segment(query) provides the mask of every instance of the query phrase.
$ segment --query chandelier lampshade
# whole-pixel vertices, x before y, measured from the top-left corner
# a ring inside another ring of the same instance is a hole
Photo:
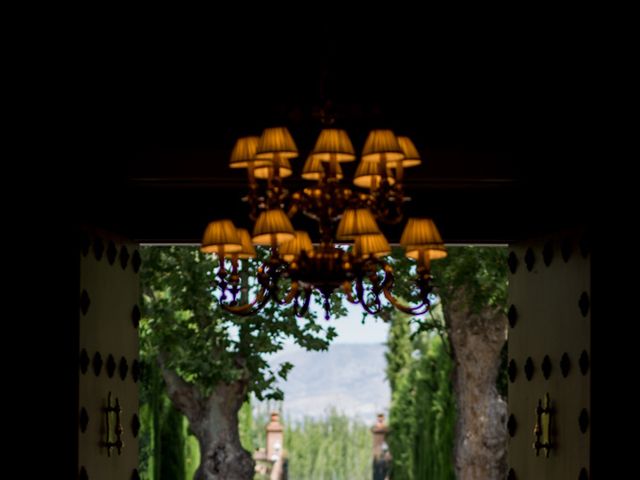
[[[420,165],[422,163],[421,158],[415,146],[411,140],[407,137],[403,136],[398,136],[397,139],[399,145],[404,156],[401,162],[401,164],[404,168],[408,168]]]
[[[309,234],[305,231],[295,231],[295,237],[292,239],[282,244],[280,248],[280,253],[286,262],[291,262],[300,255],[302,251],[309,253],[313,252],[313,246]]]
[[[298,149],[289,131],[286,127],[277,127],[273,128],[266,128],[259,139],[256,151],[256,158],[259,159],[290,158],[294,158],[298,156]]]
[[[314,148],[311,154],[312,157],[328,162],[334,159],[339,162],[349,162],[354,161],[356,157],[354,148],[345,130],[339,129],[323,129],[320,133]]]
[[[346,209],[344,212],[337,229],[336,237],[340,240],[351,240],[360,235],[369,235],[381,233],[373,215],[369,209],[365,208],[359,208],[357,209]]]
[[[321,158],[313,155],[309,155],[304,165],[302,174],[302,178],[306,180],[319,180],[324,178],[326,174]],[[339,180],[344,177],[342,169],[339,163],[337,166],[336,178]]]
[[[391,166],[404,158],[402,151],[395,135],[391,130],[372,130],[367,137],[362,153],[361,161],[374,162],[386,161],[387,165]]]
[[[237,254],[238,258],[242,259],[255,258],[256,256],[256,252],[254,247],[251,241],[251,237],[248,230],[239,228],[237,231],[242,247],[240,251]]]
[[[406,257],[416,260],[420,259],[420,251],[423,250],[430,260],[441,259],[447,257],[447,252],[444,243],[442,246],[432,247],[418,247],[412,250],[406,250]]]
[[[435,224],[430,218],[410,218],[403,232],[400,243],[406,250],[406,256],[420,261],[424,253],[426,255],[425,259],[440,259],[447,256],[445,245]]]
[[[361,257],[365,257],[371,255],[378,257],[389,255],[391,252],[390,246],[387,240],[383,234],[370,234],[366,235],[361,235],[355,238],[354,245],[354,255]]]
[[[276,245],[280,245],[285,242],[292,240],[295,236],[293,227],[286,213],[281,209],[271,209],[261,213],[256,222],[253,233],[253,243],[260,245],[271,245],[275,242]]]
[[[254,168],[254,174],[255,178],[260,179],[268,179],[273,176],[274,168],[273,169],[274,162],[277,162],[279,169],[279,176],[283,178],[291,176],[293,171],[290,162],[288,158],[284,157],[280,157],[272,160],[265,164],[265,160],[258,160],[259,165]],[[260,162],[263,162],[261,165]]]
[[[410,218],[407,223],[400,239],[400,244],[406,248],[411,249],[415,246],[430,247],[434,247],[444,245],[443,241],[437,228],[432,220],[428,218]]]
[[[242,244],[236,228],[230,220],[217,220],[209,223],[204,232],[201,248],[202,253],[212,253],[216,254],[225,253],[236,253],[242,251]]]
[[[250,136],[244,137],[238,139],[232,151],[230,162],[229,164],[230,168],[247,168],[251,166],[262,166],[269,165],[269,161],[256,161],[255,157],[259,140],[259,136]]]
[[[353,181],[354,185],[364,188],[374,189],[379,186],[383,175],[380,173],[381,165],[377,162],[373,162],[361,161],[356,170]],[[387,178],[389,185],[394,185],[395,180],[387,168]]]

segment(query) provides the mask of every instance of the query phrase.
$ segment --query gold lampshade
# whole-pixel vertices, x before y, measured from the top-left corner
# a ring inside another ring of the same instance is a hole
[[[379,163],[375,162],[371,162],[361,161],[357,167],[353,182],[356,186],[364,188],[373,188],[379,185],[382,178],[380,173]],[[389,185],[393,185],[395,183],[395,179],[389,173],[388,178]]]
[[[365,143],[362,154],[362,161],[369,162],[380,162],[384,156],[388,166],[393,166],[398,161],[404,158],[401,148],[394,133],[390,130],[372,130],[369,134]]]
[[[318,180],[325,176],[325,171],[320,158],[310,155],[307,159],[303,168],[302,178],[308,180]],[[342,169],[338,163],[337,168],[337,179],[343,179],[343,174]]]
[[[400,244],[405,247],[407,257],[418,259],[420,250],[425,251],[430,259],[436,259],[443,258],[447,255],[445,246],[440,234],[434,222],[428,218],[410,218],[408,221],[401,237]]]
[[[219,254],[221,249],[226,253],[233,253],[240,252],[242,248],[241,241],[236,229],[231,220],[218,220],[209,223],[206,228],[203,237],[201,248],[202,253],[210,253]]]
[[[273,172],[273,162],[276,160],[259,160],[260,163],[261,164],[254,169],[254,174],[255,178],[262,179],[268,179],[271,175],[272,170]],[[278,158],[279,171],[279,175],[282,179],[292,175],[292,169],[289,159],[280,157],[282,158]]]
[[[245,259],[252,258],[256,258],[256,252],[251,240],[248,230],[244,229],[236,229],[241,242],[242,248],[238,254],[238,258]]]
[[[446,257],[448,254],[443,244],[441,247],[435,248],[425,248],[423,249],[427,257],[431,260],[441,259]],[[420,250],[421,249],[417,248],[413,250],[407,250],[405,254],[406,257],[418,260],[420,255]]]
[[[286,262],[290,262],[300,255],[301,251],[312,252],[313,248],[310,237],[306,231],[299,231],[297,230],[293,239],[283,243],[280,247],[280,253]]]
[[[290,133],[286,127],[277,127],[273,128],[266,128],[263,132],[259,140],[256,153],[256,158],[261,159],[272,159],[277,156],[280,158],[294,158],[298,156],[298,151],[295,143]]]
[[[400,244],[408,249],[413,246],[422,246],[427,247],[443,245],[443,241],[432,219],[428,218],[409,218],[401,237]]]
[[[314,149],[311,154],[312,157],[317,158],[323,161],[330,161],[333,156],[338,162],[347,162],[354,161],[356,157],[355,151],[346,131],[341,129],[331,129],[327,128],[322,130],[316,142]]]
[[[259,137],[255,136],[250,136],[244,137],[238,139],[232,151],[230,161],[230,168],[248,168],[252,161],[254,166],[268,165],[268,161],[255,161],[255,157],[258,145]]]
[[[284,211],[278,208],[265,211],[260,214],[255,224],[253,234],[253,243],[261,245],[271,245],[273,238],[277,246],[294,238],[294,229],[289,219]]]
[[[391,253],[391,249],[387,240],[384,235],[380,233],[381,234],[365,235],[360,235],[355,238],[354,249],[354,255],[364,257],[370,255],[381,257]]]
[[[366,208],[362,208],[358,209],[345,209],[345,210],[338,226],[336,237],[341,240],[349,240],[361,235],[377,234],[381,233],[377,225],[374,217],[370,210]]]
[[[397,139],[399,145],[404,155],[404,159],[402,161],[402,165],[404,168],[408,168],[422,164],[419,153],[416,148],[412,141],[408,137],[402,136],[398,136]]]

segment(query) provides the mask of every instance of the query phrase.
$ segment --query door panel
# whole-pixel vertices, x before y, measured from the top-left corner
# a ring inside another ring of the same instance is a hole
[[[78,462],[79,478],[99,479],[137,479],[138,451],[137,430],[139,426],[138,411],[138,397],[139,365],[138,360],[139,282],[140,256],[137,245],[106,233],[84,232],[80,249],[80,269],[79,354],[80,364],[78,406]],[[123,446],[120,454],[115,446],[110,452],[104,442],[116,442],[117,412],[105,412],[110,394],[112,407],[118,402],[121,408],[119,416]],[[107,432],[107,414],[111,423]]]
[[[586,237],[577,231],[518,243],[510,246],[509,267],[509,377],[509,479],[589,479],[590,437],[590,400],[591,374],[590,370],[591,338],[591,260]],[[551,410],[550,441],[552,447],[547,458],[543,449],[537,457],[534,448],[534,427],[537,423],[536,406],[549,393]]]

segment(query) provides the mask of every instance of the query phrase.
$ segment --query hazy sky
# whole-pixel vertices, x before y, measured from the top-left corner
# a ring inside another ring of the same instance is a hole
[[[383,321],[370,316],[367,317],[364,324],[361,323],[362,315],[362,308],[358,305],[347,304],[347,308],[349,312],[347,317],[336,319],[324,320],[324,312],[316,307],[320,324],[326,324],[328,323],[336,328],[338,335],[333,343],[382,343],[386,342],[389,325]]]

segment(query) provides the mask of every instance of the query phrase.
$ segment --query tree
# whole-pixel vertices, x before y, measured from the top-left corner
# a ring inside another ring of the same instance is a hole
[[[150,247],[142,249],[143,259],[142,279],[144,315],[141,324],[141,346],[147,355],[155,357],[161,370],[168,394],[174,406],[186,416],[191,430],[199,441],[201,462],[194,478],[198,480],[241,480],[253,478],[254,464],[251,454],[241,447],[238,428],[238,412],[251,392],[258,398],[282,399],[282,394],[275,384],[278,378],[285,379],[292,365],[287,363],[281,365],[277,371],[273,371],[263,356],[281,349],[286,338],[293,338],[296,343],[309,350],[325,350],[336,333],[331,327],[323,328],[310,313],[301,321],[288,309],[282,309],[270,303],[257,316],[239,317],[228,313],[219,307],[211,284],[217,263],[193,247]],[[260,261],[243,262],[243,275],[253,277]],[[339,316],[344,313],[338,303],[333,302],[334,315]]]
[[[397,390],[397,382],[404,372],[410,367],[413,348],[411,338],[410,321],[407,315],[397,312],[391,316],[391,321],[387,343],[387,350],[385,354],[386,363],[387,363],[386,373],[392,392]]]
[[[451,443],[449,427],[454,417],[449,406],[451,382],[457,407],[454,452],[456,477],[464,480],[504,478],[506,466],[506,404],[495,386],[504,384],[503,375],[498,376],[504,357],[506,334],[506,318],[505,311],[507,291],[506,249],[471,247],[450,248],[448,258],[433,262],[432,269],[435,288],[432,311],[435,315],[414,317],[413,321],[417,324],[412,335],[418,344],[413,346],[419,356],[392,383],[392,402],[390,420],[394,475],[400,473],[394,478],[423,478],[428,472],[428,478],[451,478],[452,471],[446,469]],[[411,302],[416,302],[418,293],[411,281],[411,275],[402,275],[414,268],[401,252],[395,251],[390,262],[397,273],[394,292]],[[397,346],[401,340],[393,339],[390,343],[389,372],[397,372],[399,364],[406,365],[405,356]],[[407,329],[392,325],[391,335],[405,334]],[[425,445],[430,458],[426,464],[421,445]],[[429,371],[430,367],[440,369],[440,375]],[[452,359],[444,358],[445,345]],[[442,341],[437,345],[435,333],[440,334]],[[445,370],[451,379],[440,376]],[[408,454],[414,444],[417,450]]]
[[[388,441],[392,456],[392,478],[400,480],[435,478],[440,480],[453,479],[453,432],[455,424],[455,406],[450,378],[452,361],[446,347],[446,340],[433,331],[412,333],[409,320],[405,315],[397,314],[393,317],[389,334],[387,358],[387,375],[392,387],[392,399],[390,409],[390,422],[391,432]],[[439,303],[433,309],[437,312],[430,319],[431,325],[444,325],[442,310]]]
[[[172,405],[168,405],[166,409],[165,416],[160,433],[161,437],[161,448],[160,457],[162,460],[160,466],[160,480],[186,480],[185,473],[185,438],[182,434],[183,424],[183,416]]]
[[[391,317],[391,323],[389,331],[385,356],[387,364],[386,373],[392,392],[389,421],[392,430],[388,440],[389,445],[392,456],[392,475],[394,479],[404,479],[409,480],[413,478],[413,448],[415,433],[415,425],[413,385],[415,377],[412,355],[413,347],[411,338],[410,321],[406,315],[396,312]]]
[[[506,403],[497,390],[496,383],[501,363],[501,352],[506,340],[507,326],[505,310],[507,294],[506,249],[494,248],[460,247],[451,249],[446,259],[434,263],[433,272],[438,294],[441,298],[445,316],[446,329],[452,349],[454,361],[453,382],[457,408],[457,420],[455,446],[455,465],[457,478],[464,480],[484,480],[504,478],[506,471]]]
[[[455,419],[455,403],[451,381],[452,359],[446,347],[447,339],[435,334],[423,332],[418,338],[420,356],[414,363],[415,374],[414,391],[415,403],[415,427],[413,472],[415,479],[434,479],[445,480],[454,479],[453,454]]]

